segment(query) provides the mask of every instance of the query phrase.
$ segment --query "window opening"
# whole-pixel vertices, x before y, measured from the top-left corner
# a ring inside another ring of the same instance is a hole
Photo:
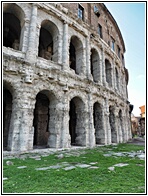
[[[106,59],[105,62],[105,71],[106,77],[106,81],[111,88],[112,85],[112,72],[111,74],[112,70],[110,62]]]
[[[70,57],[70,63],[69,61],[70,65],[70,69],[71,67],[74,71],[75,70],[76,73],[76,53],[74,45],[71,43],[70,44],[70,51],[69,49]]]
[[[99,18],[100,14],[99,10],[96,5],[94,5],[94,12]]]
[[[20,22],[19,20],[15,15],[7,13],[4,13],[3,18],[3,44],[4,46],[12,48],[16,50],[19,50],[19,44],[21,29]]]
[[[98,33],[100,36],[101,39],[102,37],[102,27],[99,23],[98,26]]]
[[[79,3],[78,8],[78,18],[79,18],[83,20],[84,20],[84,9]]]

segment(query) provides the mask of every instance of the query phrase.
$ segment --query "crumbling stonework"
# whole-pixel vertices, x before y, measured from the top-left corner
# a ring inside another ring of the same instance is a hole
[[[72,145],[93,147],[97,144],[109,144],[113,143],[126,142],[131,136],[129,112],[129,104],[127,94],[128,72],[124,64],[124,57],[125,47],[121,33],[115,21],[103,3],[83,3],[80,5],[77,3],[66,4],[52,3],[17,3],[3,3],[3,84],[4,88],[3,95],[3,144],[7,150],[16,151],[25,151],[33,149],[36,146],[42,146],[52,148],[68,148]],[[114,48],[111,42],[114,38]],[[94,12],[94,5],[96,7]]]

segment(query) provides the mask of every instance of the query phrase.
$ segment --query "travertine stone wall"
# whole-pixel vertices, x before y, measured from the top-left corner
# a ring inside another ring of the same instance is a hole
[[[107,144],[125,142],[131,137],[129,110],[129,104],[127,94],[127,84],[125,79],[126,75],[122,61],[115,52],[111,50],[110,46],[102,39],[97,34],[87,18],[85,22],[77,18],[76,14],[66,8],[67,4],[63,4],[45,3],[3,3],[3,11],[7,20],[7,14],[14,15],[19,19],[21,28],[20,37],[17,47],[9,46],[9,39],[11,40],[10,30],[15,35],[15,25],[12,27],[4,23],[4,34],[8,46],[3,45],[3,83],[4,87],[3,100],[4,104],[3,111],[4,116],[3,121],[3,143],[4,149],[15,151],[25,151],[30,150],[38,146],[53,148],[68,148],[74,145],[80,146],[93,147],[97,144]],[[114,31],[118,36],[118,43],[120,42],[123,54],[124,47],[122,37],[119,30],[116,25]],[[41,43],[46,54],[49,58],[45,58],[45,56],[39,56],[39,50]],[[106,15],[110,20],[115,22],[108,12],[104,10],[103,4],[100,4],[103,10],[101,13]],[[41,29],[50,33],[50,40],[44,35],[40,38]],[[74,57],[75,68],[70,68],[70,54]],[[93,10],[93,3],[87,7]],[[106,62],[109,62],[109,66],[106,71]],[[70,50],[70,43],[75,47]],[[77,7],[78,6],[74,6],[74,11]],[[49,48],[48,43],[51,44]]]

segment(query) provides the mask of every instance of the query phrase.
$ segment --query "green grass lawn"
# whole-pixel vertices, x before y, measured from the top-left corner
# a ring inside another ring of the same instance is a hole
[[[110,151],[117,152],[128,152],[142,150],[145,148],[141,146],[129,144],[119,144],[116,148],[112,146],[97,147],[93,149],[85,149],[81,150],[86,152],[78,157],[74,156],[66,157],[59,159],[55,156],[59,153],[56,153],[47,157],[41,157],[41,160],[36,160],[29,158],[24,159],[26,160],[18,159],[11,159],[14,165],[7,165],[5,162],[9,160],[3,160],[3,177],[7,177],[8,179],[3,181],[3,193],[145,193],[145,161],[137,158],[131,158],[126,156],[122,157],[118,157],[112,156],[108,157],[102,156]],[[81,168],[77,167],[71,170],[66,171],[62,168],[56,169],[51,169],[40,171],[35,170],[36,168],[47,167],[58,164],[63,162],[67,162],[74,166],[77,163],[90,164],[90,162],[97,162],[94,166],[100,167],[96,169]],[[126,163],[130,165],[122,167],[115,167],[115,171],[111,171],[107,168],[112,166],[118,163]],[[18,169],[17,166],[28,166],[23,169]]]

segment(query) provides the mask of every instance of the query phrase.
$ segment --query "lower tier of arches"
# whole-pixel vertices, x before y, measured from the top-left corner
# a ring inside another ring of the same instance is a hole
[[[113,103],[106,99],[90,99],[90,94],[86,100],[78,93],[76,96],[76,93],[70,96],[66,95],[62,98],[58,99],[51,90],[40,90],[33,100],[28,96],[27,100],[23,97],[20,99],[17,95],[14,97],[7,86],[4,86],[3,95],[3,146],[4,150],[19,151],[26,151],[38,147],[47,148],[67,148],[73,146],[80,146],[93,147],[99,144],[107,144],[125,142],[131,137],[130,121],[127,107],[118,107]]]

